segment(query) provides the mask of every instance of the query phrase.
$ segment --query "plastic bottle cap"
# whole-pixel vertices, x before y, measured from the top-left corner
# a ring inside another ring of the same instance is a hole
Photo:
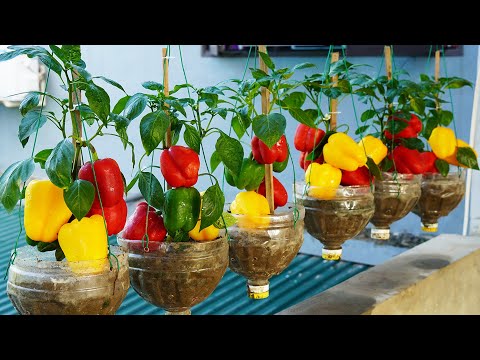
[[[342,249],[336,249],[334,250],[330,249],[322,248],[322,258],[326,260],[339,260],[341,259]]]
[[[269,284],[263,285],[255,285],[247,284],[247,290],[249,298],[254,299],[264,299],[268,297],[269,295]]]
[[[421,226],[422,231],[427,232],[437,232],[438,230],[438,223],[428,224],[426,224],[422,223],[422,228]]]
[[[372,228],[370,237],[373,239],[388,240],[390,237],[390,229]]]

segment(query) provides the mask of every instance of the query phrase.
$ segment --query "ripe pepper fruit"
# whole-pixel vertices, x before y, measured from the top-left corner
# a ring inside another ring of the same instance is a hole
[[[148,226],[147,231],[149,242],[163,242],[167,233],[162,216],[157,214],[154,208],[148,205],[147,202],[140,202],[136,207],[134,212],[127,219],[122,235],[125,239],[134,240],[142,240],[145,236],[147,216],[147,207],[148,209]]]
[[[466,168],[466,166],[459,163],[456,157],[457,156],[458,148],[463,147],[467,147],[471,148],[477,158],[478,156],[478,155],[476,151],[467,143],[460,139],[457,139],[457,145],[453,154],[449,156],[444,159],[446,161],[450,164],[457,166],[460,166]]]
[[[272,164],[275,162],[283,162],[288,156],[288,149],[285,135],[282,135],[280,139],[270,148],[262,141],[256,136],[253,136],[251,143],[253,156],[256,161],[260,164]]]
[[[27,237],[35,241],[48,242],[52,242],[57,239],[60,228],[69,221],[72,213],[65,203],[62,188],[55,186],[50,180],[47,179],[43,180],[33,180],[27,185],[25,195],[24,220],[24,225]]]
[[[169,185],[173,187],[190,187],[196,184],[198,180],[198,174],[200,166],[199,156],[195,151],[187,147],[178,145],[175,145],[166,150],[163,150],[160,156],[160,165],[162,174]]]
[[[127,216],[127,206],[126,201],[123,199],[115,205],[111,207],[103,207],[103,213],[101,208],[92,207],[86,216],[89,217],[96,214],[102,216],[104,215],[106,223],[109,236],[119,233],[124,227],[126,222]]]
[[[370,185],[370,183],[373,179],[371,173],[366,166],[363,166],[358,168],[358,169],[354,171],[350,171],[342,170],[341,185],[345,186],[362,185]]]
[[[309,167],[308,166],[313,162],[310,160],[306,160],[306,156],[307,157],[309,153],[307,152],[301,152],[299,159],[299,163],[301,168],[305,170]],[[319,164],[323,164],[324,163],[324,159],[323,154],[316,158],[314,162]]]
[[[441,159],[445,160],[455,154],[457,145],[455,134],[453,130],[449,128],[443,127],[438,126],[432,130],[431,134],[428,140],[429,145],[436,156]]]
[[[378,165],[387,155],[388,150],[384,143],[379,139],[370,135],[365,136],[367,137],[362,138],[358,144],[361,149],[366,153],[367,157],[369,157]]]
[[[198,220],[200,213],[201,196],[197,189],[193,187],[179,187],[181,188],[170,189],[165,193],[164,208],[163,214],[165,227],[170,235],[174,236],[175,233],[180,230],[186,233],[194,228]]]
[[[300,123],[297,127],[296,132],[294,138],[294,145],[297,150],[304,152],[310,152],[320,143],[322,139],[325,135],[325,132],[321,129],[316,129]]]
[[[248,191],[244,192],[241,192],[237,194],[234,200],[230,205],[230,210],[232,214],[245,215],[238,218],[237,226],[243,228],[255,228],[268,226],[270,222],[270,218],[264,215],[269,215],[270,211],[269,205],[267,200],[264,196],[252,191]]]
[[[399,145],[392,151],[392,156],[397,172],[404,174],[423,174],[426,169],[425,165],[421,159],[421,154],[418,150],[414,149],[410,149],[403,146]]]
[[[311,184],[307,195],[317,198],[327,200],[332,199],[335,197],[337,189],[340,184],[342,176],[342,171],[339,169],[327,163],[323,164],[311,163],[308,167],[305,173],[305,182]]]
[[[240,172],[238,176],[233,175],[229,170],[225,168],[225,178],[228,184],[236,187],[241,190],[245,189],[249,191],[257,189],[265,175],[265,167],[257,162],[253,159],[249,158],[244,158],[242,164]]]
[[[78,176],[79,179],[87,180],[93,184],[95,188],[95,197],[92,206],[96,208],[105,207],[112,207],[122,200],[123,200],[124,186],[123,178],[119,167],[116,161],[110,158],[105,158],[94,161],[95,177],[93,173],[91,162],[86,162],[79,171]],[[100,204],[98,193],[99,191],[102,204]],[[98,185],[98,192],[95,182],[95,178]]]
[[[188,232],[189,237],[196,241],[207,241],[216,239],[219,235],[219,229],[212,225],[210,225],[200,231],[201,219],[201,212],[198,220],[194,228]],[[202,206],[203,194],[205,192],[203,192],[199,194],[201,195],[200,209]]]
[[[70,261],[95,260],[107,257],[108,251],[107,235],[105,231],[103,218],[99,215],[94,215],[90,217],[83,217],[81,221],[75,219],[70,223],[64,224],[61,228],[58,235],[58,240],[67,260]]]
[[[414,114],[410,114],[410,118],[409,120],[401,118],[394,116],[388,118],[387,123],[391,121],[400,121],[408,123],[406,127],[396,134],[392,134],[389,130],[384,130],[385,137],[390,140],[393,138],[413,138],[418,136],[422,129],[422,123],[420,119]]]
[[[274,176],[273,177],[274,199],[274,208],[280,207],[283,206],[287,203],[288,199],[288,195],[286,190],[282,183]],[[258,188],[257,193],[258,193],[265,197],[266,195],[266,187],[264,179]]]
[[[323,154],[325,162],[341,170],[354,171],[359,167],[364,166],[368,160],[363,149],[359,147],[357,143],[349,136],[342,132],[338,132],[330,136],[327,143],[323,149]]]
[[[426,151],[421,153],[420,154],[420,160],[423,164],[424,168],[424,172],[422,173],[437,173],[439,172],[437,168],[436,167],[435,162],[437,158],[433,152],[431,151]]]

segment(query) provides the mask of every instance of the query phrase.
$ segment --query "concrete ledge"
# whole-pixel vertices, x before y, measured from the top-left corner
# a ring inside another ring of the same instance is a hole
[[[343,314],[347,315],[374,314],[480,314],[480,237],[453,235],[440,235],[385,262],[355,276],[340,284],[331,288],[320,294],[278,313],[280,315],[324,315]]]

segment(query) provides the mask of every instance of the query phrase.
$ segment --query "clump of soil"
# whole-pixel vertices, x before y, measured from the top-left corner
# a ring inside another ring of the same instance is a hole
[[[211,241],[199,242],[192,241],[188,242],[164,242],[147,252],[144,251],[142,246],[137,246],[141,240],[124,240],[119,237],[118,242],[125,249],[129,251],[130,281],[133,288],[142,298],[154,305],[171,312],[184,312],[207,298],[217,286],[224,274],[228,265],[228,243],[225,236]]]
[[[126,295],[129,287],[129,279],[127,255],[123,252],[112,250],[119,262],[118,267],[115,258],[111,255],[112,269],[107,258],[102,270],[89,273],[79,274],[71,271],[67,261],[57,262],[52,253],[41,253],[30,247],[23,247],[17,250],[18,254],[15,263],[10,267],[7,288],[7,293],[16,310],[23,315],[111,315],[115,314]]]
[[[459,205],[465,193],[465,183],[464,178],[460,177],[455,174],[451,174],[446,177],[435,176],[431,178],[427,177],[422,181],[420,198],[413,211],[416,214],[421,217],[422,224],[437,224],[440,217],[446,216]]]

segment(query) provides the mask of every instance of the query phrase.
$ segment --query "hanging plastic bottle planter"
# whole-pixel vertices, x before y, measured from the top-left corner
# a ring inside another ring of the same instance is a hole
[[[34,248],[27,245],[17,249],[17,254],[14,264],[10,266],[7,284],[7,294],[17,311],[22,315],[114,315],[126,296],[129,286],[128,258],[126,254],[117,247],[111,246],[111,255],[109,259],[79,261],[75,262],[58,262],[52,252],[39,252]]]

